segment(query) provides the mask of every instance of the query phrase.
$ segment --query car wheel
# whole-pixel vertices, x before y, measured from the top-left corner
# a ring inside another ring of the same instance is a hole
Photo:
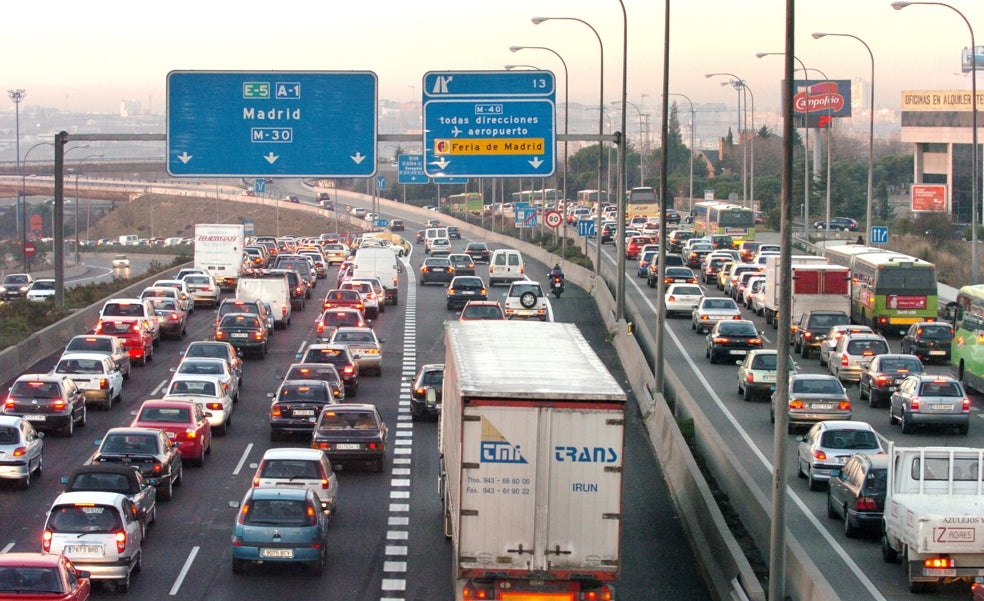
[[[70,437],[74,436],[75,427],[75,423],[74,418],[70,418],[68,425],[63,431],[63,432],[66,437]]]
[[[894,414],[894,407],[893,407],[890,402],[889,413],[889,425],[893,425],[897,422],[896,418]]]
[[[899,556],[898,552],[889,545],[887,535],[883,534],[881,538],[881,550],[883,561],[887,563],[897,563]]]
[[[82,415],[79,421],[79,427],[85,427],[87,424],[87,409],[86,405],[83,404]]]
[[[204,466],[205,460],[205,449],[204,445],[203,445],[198,456],[194,458],[193,463],[194,467],[200,467]]]
[[[29,469],[25,477],[20,480],[20,487],[25,490],[29,489],[31,484],[31,470]]]
[[[806,473],[803,468],[803,463],[801,459],[797,458],[797,477],[802,479],[806,479]]]
[[[825,360],[823,356],[822,351],[820,351],[818,355],[819,357],[819,365],[822,367],[827,366],[827,360]]]
[[[852,524],[850,517],[847,511],[846,507],[843,508],[844,531],[846,538],[856,538],[859,533],[859,529]]]
[[[171,478],[168,478],[165,483],[158,485],[157,490],[157,496],[159,500],[164,501],[168,501],[172,500],[173,496],[173,482]]]
[[[835,509],[835,505],[828,488],[827,501],[827,517],[833,519],[837,519],[840,517]]]
[[[905,434],[910,433],[912,429],[911,419],[906,419],[907,414],[904,408],[903,408],[899,419],[901,427],[901,432]]]
[[[116,581],[116,591],[120,593],[124,593],[128,592],[130,588],[130,583],[131,573],[132,572],[128,571],[125,576],[125,577]]]
[[[814,476],[812,466],[808,466],[808,471],[807,478],[810,491],[815,491],[819,490],[822,486],[822,481],[816,480]]]
[[[858,385],[859,389],[859,400],[869,399],[869,404],[871,407],[870,402],[871,397],[870,390],[866,395],[865,390],[863,383],[863,379],[859,379]]]
[[[802,344],[801,347],[801,357],[805,359],[808,359],[810,355],[810,349],[808,345]]]

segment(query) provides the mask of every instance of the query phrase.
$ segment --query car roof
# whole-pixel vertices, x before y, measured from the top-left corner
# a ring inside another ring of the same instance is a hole
[[[85,359],[97,361],[110,359],[107,354],[99,352],[92,352],[70,351],[69,352],[65,352],[59,357],[59,361],[66,359]]]
[[[826,420],[819,423],[822,429],[831,430],[865,430],[875,432],[874,428],[868,423],[863,421],[849,420]]]
[[[14,426],[18,424],[23,419],[21,416],[5,415],[0,415],[0,425],[10,426]]]
[[[98,464],[91,464],[78,466],[71,472],[71,476],[86,473],[114,473],[127,475],[132,474],[139,474],[137,466],[111,463],[100,463]]]
[[[52,504],[53,507],[57,505],[67,505],[79,503],[91,503],[105,505],[120,506],[123,499],[127,499],[125,495],[118,493],[103,491],[75,491],[71,492],[64,492],[58,495]]]
[[[0,566],[57,567],[60,563],[63,556],[59,554],[24,552],[9,552],[0,554]]]
[[[277,447],[266,450],[262,458],[263,460],[268,459],[294,459],[319,460],[325,456],[324,452],[320,449],[306,448]]]
[[[248,490],[247,494],[254,500],[282,499],[293,500],[306,500],[310,492],[307,488],[286,488],[282,486],[262,486],[258,487],[252,487]]]
[[[359,413],[368,412],[378,413],[378,409],[374,404],[364,403],[352,403],[344,402],[346,403],[334,404],[327,408],[326,411],[339,413],[344,412],[355,412]]]

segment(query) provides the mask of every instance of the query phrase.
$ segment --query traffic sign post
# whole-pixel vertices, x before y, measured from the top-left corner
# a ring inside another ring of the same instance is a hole
[[[265,193],[265,179],[261,178],[256,178],[254,184],[254,192],[258,194]]]
[[[552,228],[556,228],[560,226],[563,222],[563,218],[562,214],[558,211],[554,210],[550,210],[545,213],[544,218],[544,223],[548,226]]]
[[[380,191],[386,190],[386,180],[385,176],[379,175],[376,178],[377,189]]]
[[[225,176],[370,177],[376,172],[376,138],[377,77],[373,72],[282,71],[262,72],[223,71],[171,71],[167,78],[167,170],[171,176]]]
[[[887,244],[889,239],[889,232],[887,226],[871,226],[870,231],[869,239],[872,244]]]
[[[423,78],[424,146],[424,171],[430,177],[449,176],[480,177],[548,177],[554,173],[556,152],[555,107],[555,83],[553,73],[546,71],[473,71],[469,72],[428,72]]]
[[[380,228],[384,228],[389,226],[389,220],[384,218],[378,218],[380,219],[375,219],[373,223],[374,227]]]
[[[583,219],[578,221],[578,232],[579,236],[586,237],[594,237],[596,234],[595,222],[592,220],[587,220]]]

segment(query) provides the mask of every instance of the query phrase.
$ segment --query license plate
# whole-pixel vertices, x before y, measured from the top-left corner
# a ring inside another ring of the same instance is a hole
[[[232,333],[230,338],[248,338],[248,334],[246,333]]]
[[[928,353],[932,356],[941,356],[946,354],[946,350],[933,350]]]
[[[894,380],[893,381],[893,385],[897,386],[901,384],[902,383],[902,379],[896,379]]]
[[[954,406],[953,404],[938,404],[933,407],[937,410],[952,410]]]
[[[817,410],[828,410],[833,409],[834,405],[830,403],[816,403],[811,406],[812,409]]]
[[[294,553],[292,549],[266,548],[262,548],[260,551],[260,557],[265,558],[284,558],[288,559],[293,558]]]
[[[468,296],[474,295],[476,293],[473,291],[467,290],[462,292],[462,294]]]
[[[747,350],[732,350],[731,349],[730,354],[735,355],[745,355],[747,354]]]
[[[341,450],[357,450],[361,449],[361,444],[355,443],[339,443],[336,445],[336,449]]]
[[[63,548],[66,555],[103,555],[103,547],[96,545],[67,545]]]
[[[956,569],[930,568],[924,568],[922,571],[924,576],[949,577],[956,576]]]
[[[168,431],[166,434],[169,439],[174,439],[176,436],[176,434],[177,433]]]
[[[763,374],[761,378],[763,382],[775,382],[776,378],[775,374]]]
[[[293,415],[298,416],[313,416],[315,411],[311,410],[295,410],[294,412],[293,410]]]
[[[28,414],[23,416],[25,420],[32,421],[45,421],[47,416],[39,414]]]

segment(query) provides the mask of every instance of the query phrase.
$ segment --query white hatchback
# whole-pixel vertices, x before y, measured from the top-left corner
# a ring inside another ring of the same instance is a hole
[[[234,405],[233,400],[228,391],[224,389],[221,376],[213,375],[189,374],[175,374],[168,385],[167,392],[163,398],[165,400],[181,400],[192,401],[202,407],[213,432],[217,435],[224,435],[231,422],[231,415]]]
[[[703,292],[699,285],[693,284],[675,283],[667,286],[664,299],[665,310],[664,315],[667,319],[675,314],[691,314],[700,303],[703,298]]]
[[[339,484],[331,463],[325,453],[318,449],[292,448],[271,448],[266,451],[256,468],[252,483],[252,487],[297,488],[304,488],[312,490],[321,502],[322,509],[330,516],[335,510]]]

